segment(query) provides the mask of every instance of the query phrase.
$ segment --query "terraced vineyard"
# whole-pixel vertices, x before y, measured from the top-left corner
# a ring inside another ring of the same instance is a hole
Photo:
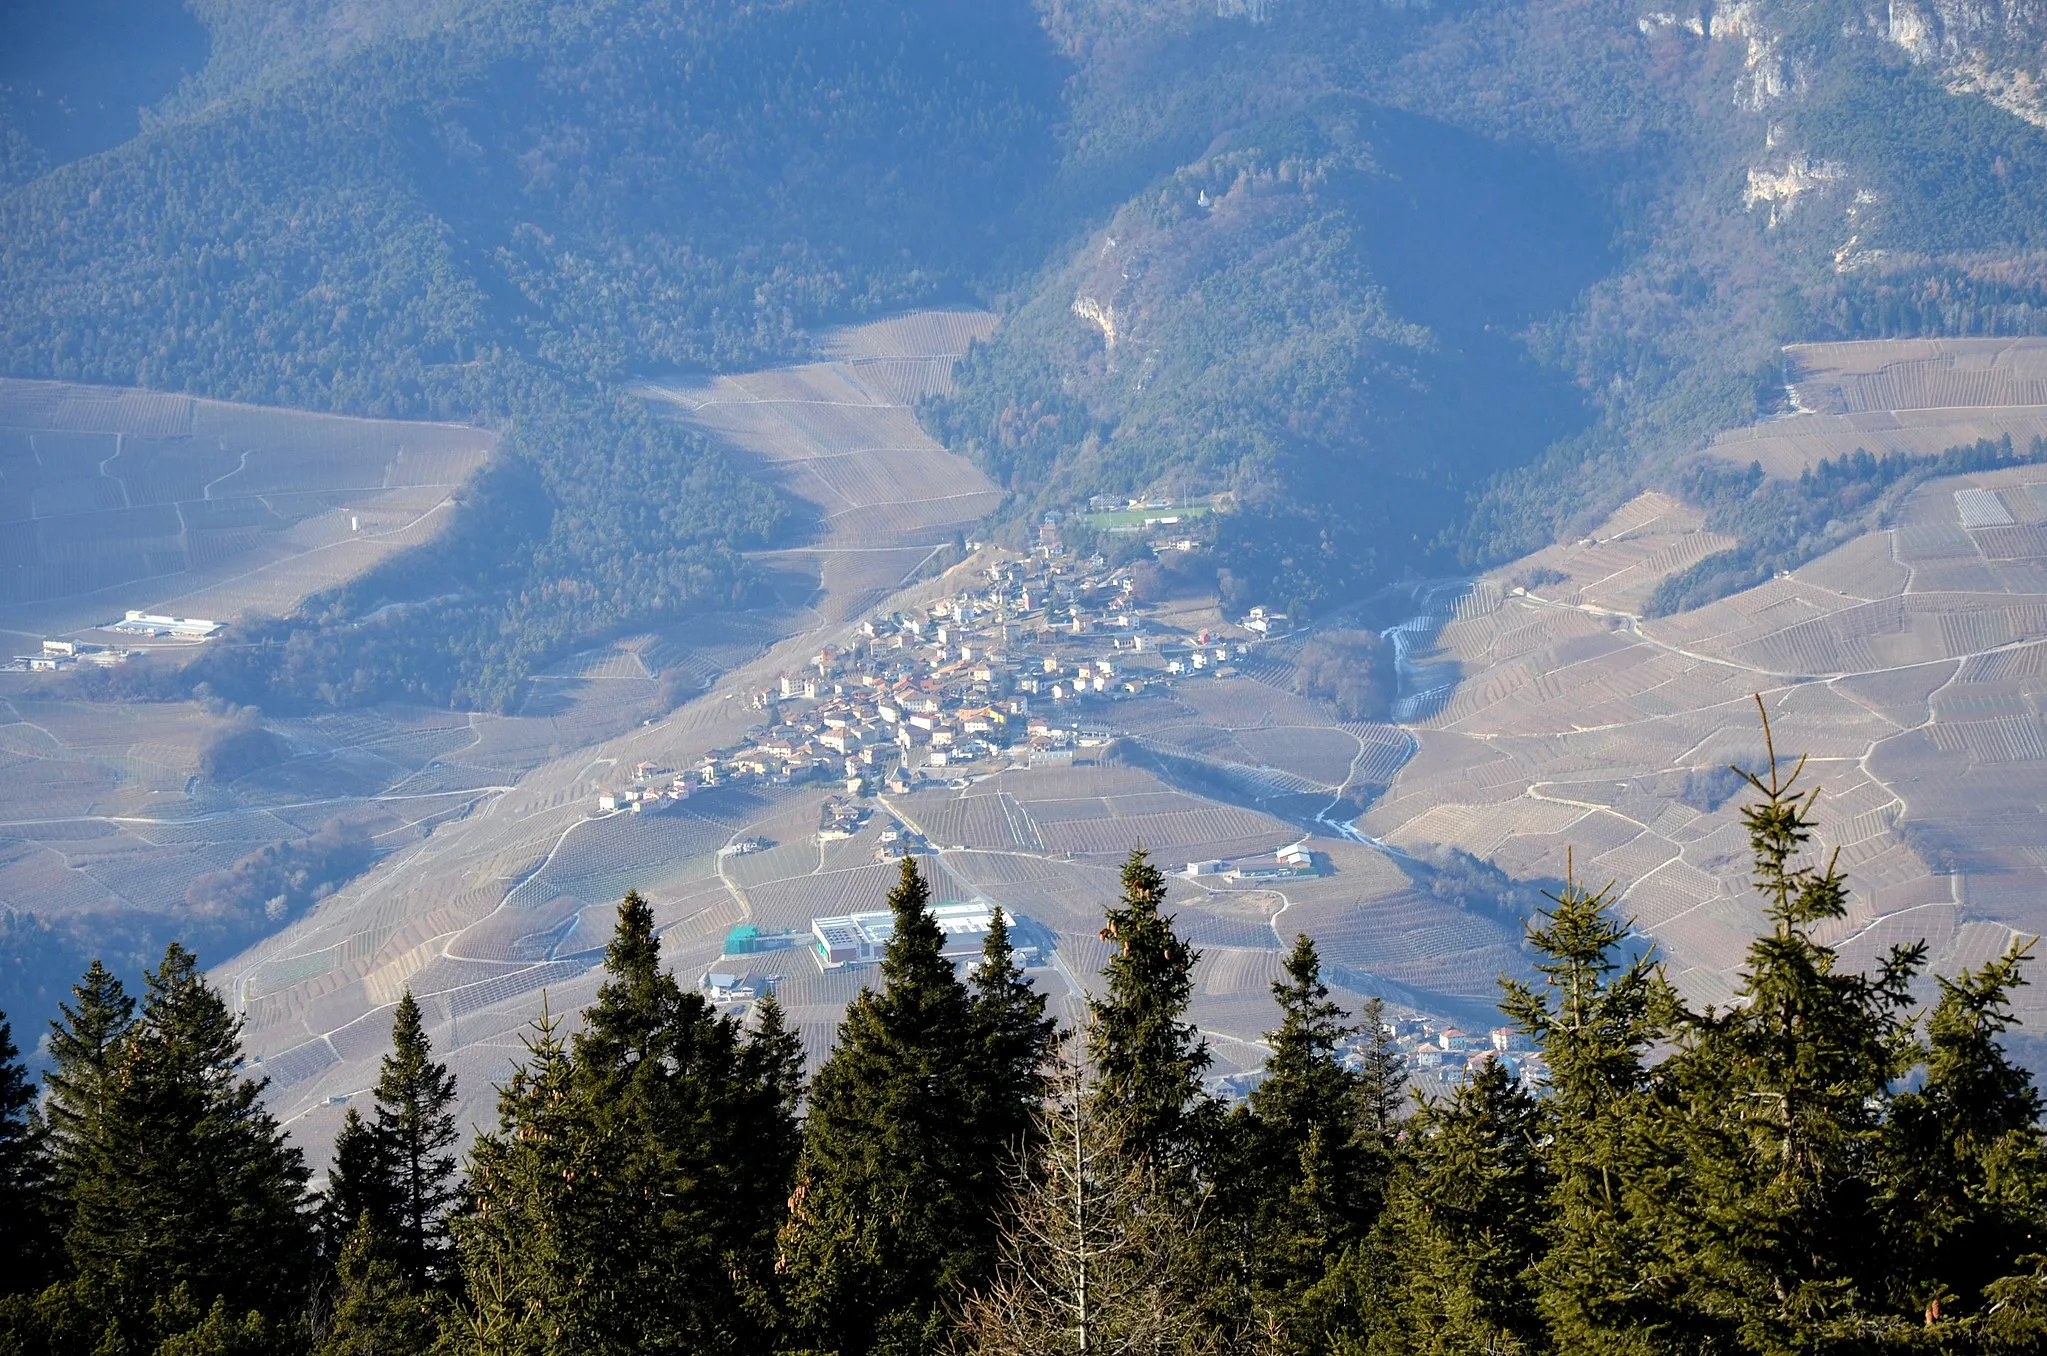
[[[1738,462],[1759,461],[1770,474],[1795,475],[1806,466],[1861,449],[1880,455],[1892,451],[1931,455],[1952,446],[2009,435],[2020,447],[2047,433],[2047,341],[2036,339],[1927,339],[1794,345],[1785,350],[1798,414],[1722,434],[1714,443],[1714,452]]]
[[[1002,494],[976,467],[948,453],[919,427],[910,407],[916,400],[947,387],[951,366],[970,340],[990,333],[994,317],[978,312],[928,312],[841,331],[825,343],[831,362],[689,383],[649,382],[640,389],[659,406],[755,456],[783,487],[817,513],[811,543],[770,554],[777,562],[817,574],[827,621],[858,620],[933,553],[996,508]]]
[[[2047,469],[2024,467],[1927,483],[1906,500],[1898,521],[1768,584],[1687,614],[1647,621],[1629,612],[1658,573],[1716,546],[1693,513],[1660,496],[1643,496],[1580,544],[1553,547],[1472,590],[1484,604],[1443,627],[1437,647],[1467,674],[1449,702],[1417,731],[1418,752],[1361,824],[1395,846],[1457,845],[1521,875],[1558,874],[1569,850],[1583,879],[1617,884],[1625,908],[1673,959],[1694,996],[1723,1003],[1761,914],[1742,877],[1747,851],[1735,789],[1715,773],[1730,761],[1754,766],[1762,751],[1752,697],[1760,692],[1771,710],[1779,750],[1809,760],[1827,849],[1838,847],[1855,891],[1854,913],[1828,932],[1852,960],[1867,961],[1894,941],[1926,939],[1941,971],[1982,963],[2012,940],[2047,928],[2047,866],[2040,849],[2047,782]],[[1500,581],[1539,567],[1558,579],[1525,594]],[[1851,406],[1872,383],[1849,374],[1835,388]],[[2030,992],[2020,1000],[2036,1018],[2047,1006]]]
[[[228,619],[259,611],[280,616],[307,595],[353,577],[391,553],[429,538],[446,517],[454,491],[482,462],[494,444],[491,433],[461,426],[356,419],[239,405],[159,393],[0,378],[0,520],[7,568],[0,571],[0,625],[27,640],[78,633],[129,610]]]

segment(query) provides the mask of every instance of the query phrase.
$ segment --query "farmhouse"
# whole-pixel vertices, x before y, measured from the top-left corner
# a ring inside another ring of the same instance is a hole
[[[752,973],[707,972],[701,977],[700,990],[708,1000],[715,1004],[750,1002],[773,995],[774,987],[772,978]]]

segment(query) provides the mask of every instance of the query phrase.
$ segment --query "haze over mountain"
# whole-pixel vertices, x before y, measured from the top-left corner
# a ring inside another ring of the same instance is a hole
[[[8,916],[5,1006],[42,1010],[95,949],[133,964],[179,934],[224,953],[273,938],[231,969],[278,985],[276,1051],[332,1035],[306,1005],[335,985],[373,1011],[541,868],[600,782],[588,769],[699,758],[751,719],[711,708],[746,675],[770,683],[973,541],[1027,549],[1050,512],[1070,554],[1141,566],[1156,597],[1222,624],[1259,605],[1353,637],[1431,610],[1416,582],[1488,578],[1542,596],[1552,544],[1579,541],[1647,491],[1694,506],[1699,528],[1618,607],[1681,616],[1889,528],[1927,478],[2037,460],[2039,392],[2023,344],[1948,395],[1970,418],[1910,390],[1816,406],[1799,345],[2036,334],[2047,328],[2047,27],[2029,5],[1839,3],[1398,5],[1344,0],[792,0],[696,4],[655,0],[197,0],[187,8],[14,5],[0,84],[0,373],[10,546],[0,617],[23,651],[133,609],[220,597],[226,635],[99,672],[0,676],[14,715],[0,897]],[[1326,682],[1374,647],[1332,640],[1231,680],[1287,689],[1280,725],[1360,726],[1352,764],[1103,713],[1139,775],[1291,834],[1365,812],[1418,738],[1414,778],[1434,777],[1429,675]],[[1459,919],[1409,956],[1373,924],[1340,959],[1360,983],[1442,1006],[1477,1000],[1515,948],[1511,882],[1430,874],[1429,853],[1455,846],[1489,857],[1516,836],[1459,828],[1431,840],[1409,819],[1400,864],[1362,847],[1316,908],[1341,922],[1443,906]],[[705,402],[824,382],[803,399],[887,409],[879,430],[722,420]],[[226,479],[253,447],[329,447],[315,414],[419,423],[343,464],[283,457],[275,481]],[[2020,857],[1914,832],[1909,797],[1882,838],[1929,869],[2018,880]],[[1087,520],[1093,497],[1211,500],[1162,545]],[[303,412],[246,436],[102,392],[117,387]],[[573,930],[508,959],[501,1038],[563,974]],[[417,458],[453,424],[486,432],[466,449],[452,496]],[[1790,416],[1836,420],[1803,461],[1766,440]],[[668,940],[689,965],[716,958],[711,916]],[[1199,699],[1193,726],[1252,729],[1250,710]],[[560,897],[594,909],[626,882],[598,872]],[[889,332],[856,327],[910,311],[975,318]],[[445,881],[414,858],[437,833],[450,836]],[[1278,950],[1262,913],[1227,944]],[[1563,863],[1522,854],[1515,875],[1556,877]],[[2023,684],[2001,698],[2037,723],[2040,699]],[[325,930],[339,948],[318,963],[296,939]],[[2008,433],[2010,450],[1930,459]],[[1474,988],[1450,956],[1485,956]],[[962,886],[1001,895],[964,860]]]

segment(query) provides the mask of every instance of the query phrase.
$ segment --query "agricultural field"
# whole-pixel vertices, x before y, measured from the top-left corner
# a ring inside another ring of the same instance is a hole
[[[759,556],[785,568],[815,573],[825,622],[862,619],[941,548],[951,544],[997,506],[1002,494],[978,468],[946,451],[916,424],[914,402],[947,388],[951,367],[971,340],[991,333],[995,318],[985,313],[940,311],[852,328],[831,335],[823,346],[830,360],[810,365],[682,383],[648,382],[639,389],[655,406],[750,454],[781,487],[814,511],[810,541]]]
[[[354,577],[391,553],[429,538],[446,518],[455,490],[487,457],[495,439],[486,431],[461,426],[359,419],[247,406],[154,392],[0,378],[0,515],[6,568],[0,571],[0,639],[21,648],[53,635],[95,639],[93,628],[130,610],[227,620],[258,612],[281,616],[307,595]]]
[[[1701,530],[1696,515],[1662,496],[1642,496],[1581,542],[1553,547],[1463,591],[1431,639],[1431,659],[1455,665],[1461,677],[1441,707],[1415,725],[1416,753],[1359,823],[1368,833],[1409,851],[1448,843],[1522,876],[1563,876],[1569,862],[1582,883],[1614,886],[1620,909],[1663,950],[1693,998],[1725,1003],[1761,912],[1746,884],[1747,841],[1738,817],[1743,790],[1726,766],[1760,767],[1764,751],[1754,697],[1768,705],[1780,758],[1807,760],[1802,784],[1819,787],[1820,849],[1838,851],[1854,892],[1853,912],[1825,934],[1859,965],[1896,942],[1924,940],[1937,970],[1975,966],[2047,922],[2047,542],[2047,468],[2021,467],[1925,483],[1904,504],[1894,525],[1858,538],[1787,576],[1689,613],[1645,621],[1635,610],[1657,577],[1725,544]],[[1881,376],[1900,395],[1892,368],[1866,363],[1869,373],[1836,375],[1844,405]],[[2019,1000],[2028,1017],[2047,1015],[2047,1002],[2030,989]],[[1904,395],[1941,392],[1926,376]],[[1523,590],[1514,578],[1549,580]]]
[[[1794,414],[1722,434],[1713,444],[1713,453],[1744,464],[1756,460],[1772,475],[1791,476],[1813,463],[1865,449],[1879,456],[1892,451],[1923,455],[2008,434],[2021,449],[2047,433],[2047,339],[1959,339],[1881,340],[1788,346],[1785,352]]]

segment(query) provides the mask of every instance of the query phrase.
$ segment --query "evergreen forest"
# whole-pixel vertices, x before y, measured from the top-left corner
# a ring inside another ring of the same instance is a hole
[[[573,1023],[544,1013],[498,1098],[498,1119],[462,1151],[452,1081],[409,994],[397,1004],[379,1082],[347,1119],[321,1189],[242,1064],[237,1018],[185,949],[173,944],[136,993],[95,963],[49,1028],[50,1073],[37,1089],[0,1025],[0,1352],[104,1356],[731,1353],[1035,1356],[1039,1353],[2020,1353],[2047,1345],[2047,1145],[2040,1093],[2001,1045],[2030,946],[1953,977],[1925,975],[1923,946],[1896,947],[1866,974],[1845,969],[1818,936],[1849,904],[1841,873],[1813,838],[1814,789],[1774,759],[1743,779],[1760,932],[1726,1008],[1690,1006],[1598,890],[1566,885],[1527,926],[1537,980],[1504,983],[1505,1019],[1546,1055],[1548,1074],[1532,1087],[1486,1058],[1446,1095],[1414,1103],[1377,999],[1352,1014],[1335,1002],[1307,936],[1284,958],[1263,1081],[1236,1104],[1207,1092],[1208,1044],[1186,1018],[1198,953],[1175,930],[1158,868],[1133,851],[1102,924],[1110,959],[1071,1026],[1060,1025],[1024,972],[999,912],[980,959],[961,973],[946,956],[917,861],[903,862],[886,956],[814,1071],[771,997],[739,1021],[664,971],[650,906],[635,892],[621,902],[597,1001]]]

